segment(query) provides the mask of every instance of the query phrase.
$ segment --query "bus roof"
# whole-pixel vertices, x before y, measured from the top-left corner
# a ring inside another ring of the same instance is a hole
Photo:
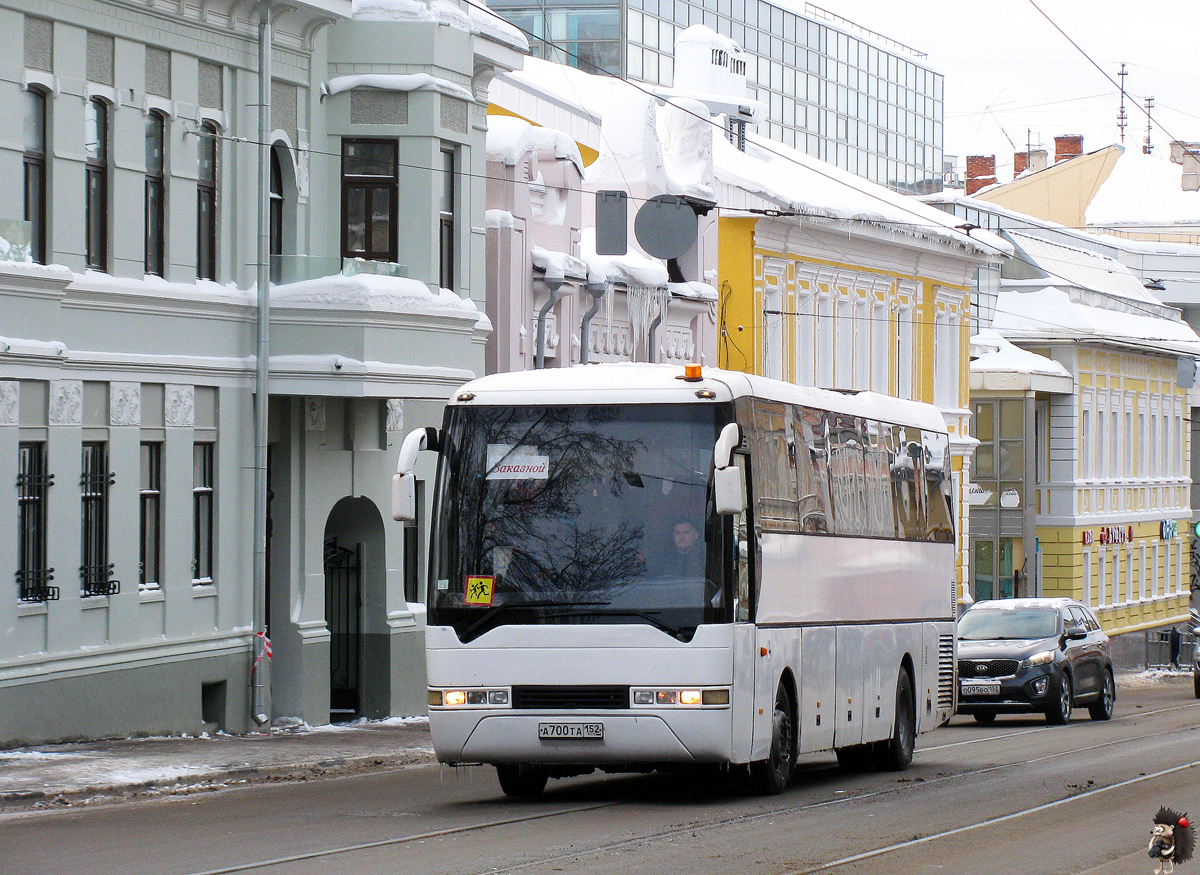
[[[707,403],[751,396],[944,432],[946,427],[942,414],[934,405],[900,399],[868,391],[844,392],[809,387],[740,372],[704,367],[700,381],[683,381],[683,366],[663,364],[611,363],[493,374],[475,380],[459,388],[450,398],[451,405],[479,405]],[[712,398],[698,398],[695,392],[707,388],[715,394]]]

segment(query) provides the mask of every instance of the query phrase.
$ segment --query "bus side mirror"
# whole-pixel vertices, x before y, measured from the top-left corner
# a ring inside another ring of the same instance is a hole
[[[714,500],[716,512],[721,515],[737,515],[745,510],[744,496],[740,469],[731,463],[734,449],[741,443],[740,429],[737,423],[728,423],[722,429],[714,447]]]
[[[410,432],[403,441],[397,463],[397,470],[392,479],[392,511],[394,519],[402,521],[416,521],[416,478],[413,472],[417,455],[421,450],[428,449],[435,450],[439,448],[439,438],[437,429],[430,427],[423,427]]]
[[[714,500],[716,513],[722,515],[738,515],[745,510],[741,473],[739,467],[735,465],[714,469]]]

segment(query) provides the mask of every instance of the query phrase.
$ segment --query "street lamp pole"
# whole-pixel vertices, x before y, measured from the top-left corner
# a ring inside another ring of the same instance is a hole
[[[271,0],[259,0],[259,109],[257,291],[257,334],[254,409],[255,460],[254,479],[254,554],[252,620],[253,636],[251,680],[251,717],[257,725],[269,724],[271,717],[270,674],[270,645],[267,635],[267,460],[268,446],[270,273],[271,93],[271,45],[272,41]]]

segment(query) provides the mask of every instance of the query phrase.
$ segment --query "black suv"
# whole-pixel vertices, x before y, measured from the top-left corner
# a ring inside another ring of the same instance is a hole
[[[957,713],[970,714],[980,723],[991,723],[999,713],[1043,712],[1051,724],[1068,723],[1074,706],[1086,704],[1093,720],[1108,720],[1114,711],[1115,685],[1108,638],[1089,608],[1076,601],[1064,598],[1045,599],[1007,599],[977,602],[964,612],[958,622],[958,661],[959,695]]]

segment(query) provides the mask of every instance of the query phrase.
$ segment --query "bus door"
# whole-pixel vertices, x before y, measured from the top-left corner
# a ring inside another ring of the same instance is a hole
[[[840,626],[836,628],[835,710],[835,727],[834,746],[842,747],[861,743],[865,702],[863,664],[870,656],[866,648],[866,632],[864,627],[854,626]]]

